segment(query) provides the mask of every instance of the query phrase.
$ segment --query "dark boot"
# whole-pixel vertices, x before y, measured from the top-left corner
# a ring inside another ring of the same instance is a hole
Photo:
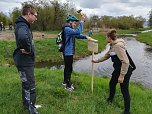
[[[38,113],[35,106],[31,105],[29,107],[29,114],[38,114]]]

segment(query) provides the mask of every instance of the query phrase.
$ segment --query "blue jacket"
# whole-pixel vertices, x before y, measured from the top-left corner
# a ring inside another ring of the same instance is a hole
[[[83,29],[83,24],[84,23],[80,22],[77,29],[73,29],[69,24],[65,24],[64,27],[63,25],[64,31],[65,45],[63,53],[64,56],[74,55],[75,53],[75,38],[82,39],[87,39],[86,36],[81,34],[81,33]]]
[[[34,46],[33,37],[32,33],[30,29],[30,25],[24,18],[20,16],[20,17],[17,18],[15,22],[16,25],[15,30],[16,44],[16,48],[13,54],[14,61],[16,66],[18,67],[27,66],[34,66],[35,55]],[[29,51],[29,54],[25,54],[20,51],[20,49],[25,49],[28,53]]]

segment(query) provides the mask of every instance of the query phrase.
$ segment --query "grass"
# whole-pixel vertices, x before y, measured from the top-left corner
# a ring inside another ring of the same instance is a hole
[[[40,114],[120,114],[124,108],[122,95],[120,91],[120,87],[117,85],[117,92],[114,101],[110,106],[106,101],[108,94],[108,86],[109,78],[95,77],[94,82],[94,94],[91,94],[90,89],[91,76],[88,74],[72,73],[72,80],[77,90],[73,92],[69,92],[65,90],[61,83],[63,79],[63,70],[51,70],[44,68],[40,69],[35,69],[35,74],[37,97],[37,104],[41,104],[42,108],[38,109]],[[21,82],[17,71],[15,67],[6,67],[2,66],[4,67],[0,67],[0,74],[1,72],[0,81],[1,79],[0,88],[0,99],[1,97],[0,106],[0,114],[27,114],[27,111],[23,110],[22,104],[21,91]],[[131,114],[152,114],[152,90],[145,89],[140,85],[131,83],[130,87],[131,101]],[[48,61],[57,62],[62,61],[60,54],[57,49],[55,43],[55,39],[36,39],[35,42],[37,56],[36,57],[36,62],[44,61]],[[8,63],[13,63],[12,56],[13,51],[15,48],[15,41],[0,41],[0,47],[1,45],[0,52],[1,52],[0,57],[0,61],[1,65]],[[76,40],[76,57],[83,57],[91,54],[87,49],[87,40]],[[99,41],[99,52],[104,48],[106,44],[105,39],[105,34],[97,34],[92,36]],[[151,39],[152,33],[145,33],[143,34],[138,34],[137,39],[146,43],[152,45]]]
[[[61,30],[58,30],[54,31],[44,31],[44,33],[49,34],[59,34],[57,33],[61,32]]]
[[[95,77],[94,82],[94,94],[91,94],[90,89],[91,76],[87,74],[83,74],[75,73],[72,74],[72,82],[73,80],[75,87],[76,85],[76,90],[73,92],[69,92],[65,90],[63,86],[61,86],[61,83],[63,79],[63,71],[61,70],[52,70],[46,69],[42,68],[44,69],[35,69],[35,75],[37,95],[37,104],[41,104],[42,108],[38,109],[39,113],[42,114],[120,114],[123,110],[123,100],[122,95],[121,95],[119,86],[117,86],[117,90],[116,95],[114,101],[111,105],[107,104],[106,99],[108,95],[108,86],[109,78],[107,78]],[[0,85],[0,96],[1,100],[0,105],[0,114],[27,114],[27,112],[22,108],[21,97],[21,82],[18,75],[17,71],[15,67],[0,67],[1,76],[0,77],[1,82]],[[130,84],[131,104],[131,110],[132,114],[151,114],[152,112],[152,100],[151,102],[152,96],[152,90],[148,90],[143,88],[142,86],[138,86],[134,84]]]
[[[36,61],[37,63],[44,62],[55,63],[59,63],[63,62],[61,53],[59,52],[57,47],[55,43],[56,41],[56,39],[54,38],[48,38],[46,39],[36,39],[34,40],[36,49]],[[14,63],[12,58],[13,52],[15,48],[15,41],[5,41],[1,40],[0,43],[0,53],[1,51],[0,58],[0,65],[7,64],[12,64]],[[90,55],[91,53],[92,52],[88,51],[87,42],[87,40],[76,40],[76,51],[75,58],[84,57]],[[105,34],[101,33],[103,34],[93,34],[93,38],[98,40],[99,42],[99,52],[104,49],[105,45],[106,45]],[[139,40],[149,44],[152,45],[151,40],[151,33],[145,33],[143,34],[139,34],[137,38]],[[147,29],[137,29],[139,30],[133,29],[129,29],[131,30],[117,30],[119,35],[120,34],[132,33],[132,32],[145,30]],[[59,31],[52,31],[54,32],[49,32],[52,33],[56,33]],[[48,30],[47,33],[49,33]],[[147,34],[147,36],[145,35]],[[146,37],[148,38],[145,38]]]
[[[146,33],[138,34],[137,36],[137,40],[138,40],[151,46],[152,46],[152,32],[148,32]]]
[[[54,62],[56,63],[59,62],[59,63],[63,61],[61,57],[62,57],[60,52],[58,50],[56,43],[56,39],[54,38],[49,38],[47,39],[36,39],[34,40],[36,49],[36,62],[41,62],[45,61]],[[13,52],[15,48],[15,41],[5,41],[1,40],[0,43],[0,53],[1,51],[0,58],[0,63],[1,65],[6,64],[13,64],[13,60],[12,58]],[[88,51],[87,46],[87,40],[76,40],[76,57],[83,57],[88,55],[92,53]],[[101,51],[104,47],[106,45],[105,36],[104,34],[100,35],[95,35],[92,37],[98,40],[99,40],[99,51]]]

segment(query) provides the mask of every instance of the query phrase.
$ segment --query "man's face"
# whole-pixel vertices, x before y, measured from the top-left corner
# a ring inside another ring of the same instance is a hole
[[[34,13],[28,13],[28,19],[29,23],[33,24],[37,19],[37,13],[36,12]]]

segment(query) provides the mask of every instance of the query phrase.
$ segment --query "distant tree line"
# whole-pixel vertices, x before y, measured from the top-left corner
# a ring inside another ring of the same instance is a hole
[[[133,15],[131,16],[121,16],[117,17],[109,16],[100,16],[102,17],[95,16],[91,17],[90,22],[91,20],[91,26],[96,26],[100,28],[110,28],[123,29],[138,28],[143,28],[143,25],[145,21],[146,20],[142,17],[141,16],[135,17]]]
[[[149,22],[149,27],[152,28],[152,8],[151,11],[149,13],[149,17],[148,24]]]
[[[0,12],[0,22],[3,22],[4,25],[7,25],[11,23],[12,22],[10,17],[9,17],[5,14],[2,12]]]
[[[37,9],[38,13],[38,20],[32,25],[32,29],[35,30],[43,31],[52,30],[60,30],[62,25],[62,24],[66,22],[66,17],[68,14],[72,14],[80,18],[80,16],[77,12],[75,7],[71,2],[70,0],[68,2],[68,0],[64,3],[61,2],[57,0],[52,1],[40,0],[33,0],[33,1],[21,3],[23,5],[27,3],[33,4]],[[140,16],[136,17],[132,15],[130,16],[120,16],[116,17],[110,16],[102,16],[100,17],[96,15],[95,15],[86,20],[85,27],[85,28],[89,29],[90,27],[107,28],[125,29],[136,28],[143,28],[143,23],[144,25],[145,19],[144,18]],[[21,15],[21,9],[17,8],[14,8],[12,12],[10,12],[10,18],[8,18],[5,14],[1,13],[0,14],[0,21],[4,21],[3,22],[5,25],[11,22],[14,24],[16,18]],[[152,10],[150,14],[151,24],[152,22]],[[152,24],[151,25],[152,27]]]
[[[62,3],[56,0],[52,1],[32,0],[34,1],[26,2],[22,3],[22,5],[29,3],[35,6],[38,12],[38,19],[32,26],[33,29],[36,30],[46,31],[47,30],[56,30],[61,29],[62,24],[66,22],[65,19],[66,21],[66,16],[69,14],[76,14],[76,11],[73,6],[70,6],[70,2],[67,1],[66,3]],[[14,24],[16,18],[21,14],[21,10],[18,8],[14,8],[14,9],[11,14],[12,20]]]

